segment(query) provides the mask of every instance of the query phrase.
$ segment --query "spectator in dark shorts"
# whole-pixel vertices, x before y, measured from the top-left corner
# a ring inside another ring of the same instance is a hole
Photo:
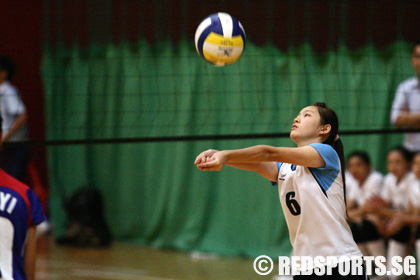
[[[347,158],[347,165],[348,169],[346,174],[347,196],[347,202],[348,222],[353,234],[355,240],[364,255],[369,256],[386,256],[386,249],[385,242],[379,231],[381,227],[380,220],[377,215],[367,213],[365,206],[367,200],[375,196],[379,196],[381,192],[383,183],[383,175],[379,172],[373,169],[371,163],[369,156],[365,151],[353,151]]]

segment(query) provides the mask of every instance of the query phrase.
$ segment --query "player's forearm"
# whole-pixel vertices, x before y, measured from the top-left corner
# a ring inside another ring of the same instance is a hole
[[[265,178],[276,183],[277,179],[278,171],[277,166],[272,156],[272,153],[275,148],[270,146],[260,145],[243,149],[223,151],[226,157],[226,165],[236,168],[244,170],[253,171],[259,174]]]
[[[259,174],[263,177],[273,182],[276,182],[277,180],[278,171],[277,166],[274,162],[266,162],[262,163],[231,163],[225,164],[231,167],[243,170],[255,172]]]
[[[304,166],[317,168],[325,165],[324,161],[316,149],[310,146],[297,147],[293,148],[287,147],[276,147],[265,145],[259,145],[243,149],[222,151],[226,160],[225,164],[238,163],[247,163],[270,162],[281,162]]]
[[[248,148],[233,150],[222,151],[225,155],[226,159],[226,164],[231,166],[233,164],[242,164],[246,163],[248,164],[274,161],[273,156],[272,157],[274,147],[262,145],[254,146]]]

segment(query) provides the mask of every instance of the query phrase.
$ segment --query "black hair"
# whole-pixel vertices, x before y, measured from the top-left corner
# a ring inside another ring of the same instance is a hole
[[[11,80],[13,77],[16,71],[16,67],[14,62],[13,59],[8,56],[0,56],[0,71],[5,71],[8,73],[7,76],[7,80]]]
[[[389,150],[388,154],[392,152],[397,152],[401,154],[407,162],[411,163],[412,159],[414,155],[414,154],[402,146],[399,145],[394,147]]]
[[[344,201],[346,206],[346,191],[345,174],[344,169],[345,171],[345,164],[344,149],[343,144],[341,140],[338,136],[339,127],[339,123],[337,115],[334,110],[327,107],[326,103],[321,102],[317,102],[312,105],[318,108],[318,111],[321,118],[321,124],[323,125],[330,124],[331,128],[330,133],[328,137],[323,143],[332,146],[337,153],[338,154],[341,166],[341,171],[343,183]]]
[[[356,151],[351,152],[347,157],[348,160],[353,157],[357,157],[361,159],[365,164],[370,165],[371,165],[371,161],[369,155],[368,156],[367,152],[363,151],[356,150]]]

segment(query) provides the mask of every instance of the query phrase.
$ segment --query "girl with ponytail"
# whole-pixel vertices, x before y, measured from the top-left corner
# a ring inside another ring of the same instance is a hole
[[[363,257],[353,238],[346,220],[345,185],[344,180],[344,156],[342,142],[338,135],[339,129],[337,114],[324,103],[316,103],[302,109],[294,120],[291,129],[290,138],[298,147],[276,147],[264,145],[253,146],[248,148],[233,150],[207,150],[198,155],[194,164],[202,171],[221,171],[225,165],[244,170],[254,171],[269,180],[278,184],[280,200],[289,230],[290,241],[293,247],[293,256],[319,258],[350,259],[360,261]],[[340,275],[337,265],[324,271],[332,271],[332,275],[316,275],[313,269],[320,266],[327,266],[327,262],[321,263],[309,263],[307,271],[301,267],[292,268],[297,270],[293,279],[316,279],[326,277],[330,279],[367,279],[363,271],[355,270],[357,274]],[[349,260],[351,266],[355,264]]]

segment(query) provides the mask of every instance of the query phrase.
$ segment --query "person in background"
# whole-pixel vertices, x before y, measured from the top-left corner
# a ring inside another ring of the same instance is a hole
[[[379,231],[381,229],[380,220],[377,215],[366,213],[365,204],[367,200],[375,196],[379,196],[382,189],[383,179],[383,175],[379,172],[373,169],[371,163],[369,156],[365,151],[353,151],[347,158],[347,162],[348,170],[346,175],[347,195],[347,203],[348,221],[355,240],[364,255],[373,256],[386,256],[386,249],[385,242]]]
[[[26,182],[25,178],[27,174],[30,157],[30,147],[26,146],[10,146],[9,143],[28,140],[27,131],[27,115],[25,106],[16,87],[12,85],[11,80],[16,72],[16,68],[13,60],[7,56],[0,56],[0,109],[3,122],[2,128],[3,134],[1,141],[3,144],[1,148],[0,166],[5,172],[22,182]],[[47,220],[38,226],[37,235],[38,237],[50,231],[51,227]]]
[[[415,247],[418,261],[420,258],[420,152],[414,155],[411,166],[412,171],[415,176],[413,184],[413,194],[409,202],[413,210],[408,213],[399,212],[392,216],[391,220],[387,225],[387,230],[390,234],[394,234],[400,231],[404,227],[408,225],[416,228],[415,233]],[[418,264],[417,269],[418,280],[420,276],[420,267]]]
[[[413,45],[411,60],[413,66],[416,71],[416,75],[404,81],[398,86],[395,97],[393,101],[391,112],[391,122],[397,126],[416,129],[420,128],[420,54],[420,41],[419,41]],[[420,151],[420,133],[406,133],[404,136],[404,142],[403,146],[408,150],[413,153]]]
[[[27,280],[35,280],[35,271],[36,239],[37,225],[41,224],[46,219],[42,210],[42,206],[39,200],[33,191],[27,186],[6,173],[4,170],[0,169],[0,279]]]
[[[389,231],[389,223],[395,215],[406,214],[410,213],[413,209],[410,202],[414,193],[413,189],[414,175],[411,171],[410,167],[412,154],[405,148],[399,146],[390,150],[387,155],[387,168],[389,172],[385,177],[382,191],[380,196],[376,196],[368,200],[365,207],[367,212],[371,213],[375,213],[383,218],[385,227],[384,231],[388,240],[387,265],[388,272],[393,268],[392,259],[395,255],[403,258],[407,255],[412,235],[411,227],[408,225],[402,226],[399,230]],[[397,279],[397,276],[393,275],[388,279]]]
[[[3,120],[3,124],[2,128],[3,132],[3,136],[1,140],[4,144],[2,148],[2,156],[1,167],[10,175],[21,181],[24,181],[30,156],[30,149],[26,146],[8,146],[7,143],[27,140],[27,115],[25,106],[16,87],[12,85],[11,80],[15,73],[16,68],[12,59],[6,56],[0,56],[0,104],[1,116]]]

